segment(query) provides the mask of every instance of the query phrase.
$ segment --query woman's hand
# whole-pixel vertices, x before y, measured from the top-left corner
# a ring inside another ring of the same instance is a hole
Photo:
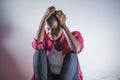
[[[57,16],[58,19],[61,26],[62,27],[64,27],[66,19],[66,15],[61,11],[63,10],[59,10],[56,16]]]
[[[56,9],[55,8],[54,6],[50,6],[46,11],[43,18],[46,20],[50,17],[50,15],[54,13]]]

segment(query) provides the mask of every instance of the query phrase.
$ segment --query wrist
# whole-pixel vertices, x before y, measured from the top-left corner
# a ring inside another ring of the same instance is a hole
[[[65,22],[64,24],[61,25],[63,29],[64,28],[66,27],[66,26]]]

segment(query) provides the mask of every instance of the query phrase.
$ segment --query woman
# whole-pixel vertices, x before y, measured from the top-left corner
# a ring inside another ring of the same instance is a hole
[[[82,74],[80,68],[78,60],[77,53],[79,53],[82,51],[83,47],[83,39],[80,33],[81,32],[75,31],[71,33],[66,24],[65,25],[66,18],[65,14],[60,10],[56,11],[55,7],[54,6],[50,6],[46,11],[42,19],[41,23],[39,27],[38,33],[36,38],[33,39],[32,45],[35,50],[35,52],[33,56],[33,63],[34,73],[33,80],[83,80]],[[45,27],[46,25],[47,22],[48,27]]]

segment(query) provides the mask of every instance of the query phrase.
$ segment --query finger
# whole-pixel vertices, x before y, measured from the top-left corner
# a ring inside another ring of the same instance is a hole
[[[53,14],[55,12],[53,11],[49,13],[49,16]]]
[[[62,12],[62,10],[58,10],[58,12]]]
[[[49,13],[48,16],[49,17],[55,12],[53,11]]]
[[[56,10],[54,6],[50,6],[52,7],[49,7],[50,12],[51,11],[55,11]]]
[[[59,10],[57,14],[60,16],[64,14],[62,11],[63,10]]]
[[[54,6],[49,6],[51,7],[47,7],[50,9],[55,8]]]
[[[57,14],[58,15],[56,15],[59,20],[60,16]]]
[[[63,11],[62,10],[58,10],[58,13],[63,14]]]

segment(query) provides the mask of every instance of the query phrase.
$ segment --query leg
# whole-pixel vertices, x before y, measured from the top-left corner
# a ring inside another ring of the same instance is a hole
[[[62,70],[61,75],[61,80],[78,80],[78,59],[77,54],[72,51],[73,52],[68,53],[65,58],[64,61]]]
[[[38,50],[36,50],[33,56],[33,63],[34,73],[34,77],[35,79],[33,80],[47,80],[48,67],[46,66],[48,66],[47,61],[47,57],[44,50],[40,49]]]

